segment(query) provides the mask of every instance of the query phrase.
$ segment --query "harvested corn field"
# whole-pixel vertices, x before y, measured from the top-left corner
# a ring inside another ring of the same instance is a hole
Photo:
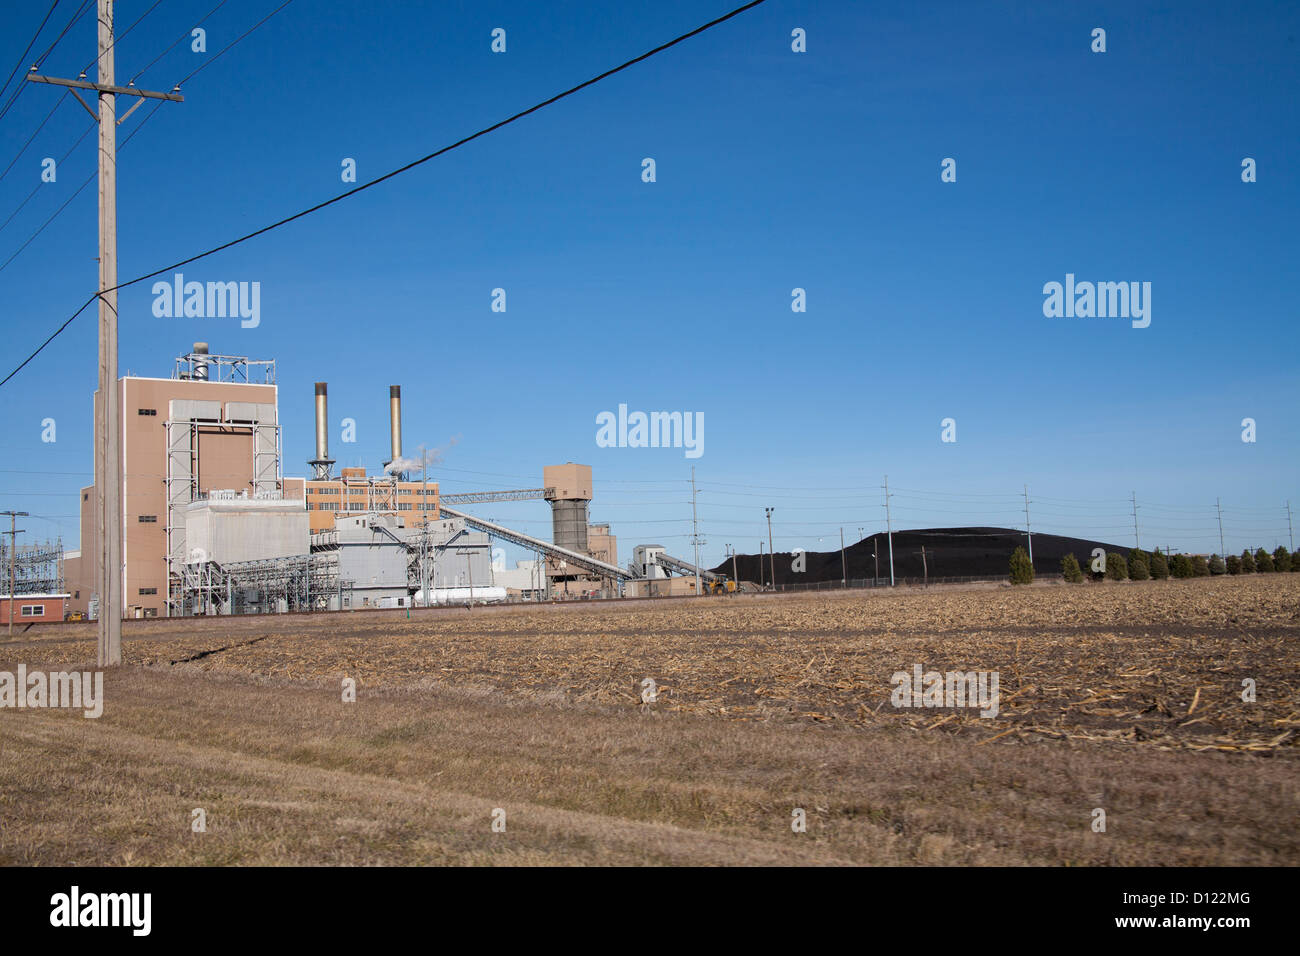
[[[92,722],[49,712],[0,712],[8,733],[0,762],[1,814],[39,821],[42,840],[22,847],[26,860],[64,860],[76,845],[112,863],[115,851],[90,851],[86,835],[16,780],[15,753],[26,752],[75,793],[89,784],[63,767],[81,760],[130,767],[156,748],[172,763],[199,747],[205,768],[194,783],[173,782],[179,808],[209,772],[220,777],[253,760],[261,774],[348,774],[349,798],[315,792],[301,801],[311,812],[353,820],[362,836],[326,848],[262,805],[277,800],[255,786],[218,786],[249,830],[208,842],[201,862],[681,862],[1297,863],[1296,739],[1300,726],[1300,578],[1283,574],[1188,581],[741,597],[484,609],[140,622],[125,629],[126,666],[110,675],[103,718]],[[402,827],[399,803],[420,793],[445,798],[473,817],[458,801],[514,801],[547,822],[531,844],[467,844],[457,822],[426,847]],[[0,648],[0,667],[80,668],[94,659],[89,625],[35,629]],[[896,674],[996,674],[995,714],[984,717],[973,701],[900,696]],[[584,823],[580,850],[568,838],[559,811],[673,830],[642,843],[632,830],[602,843]],[[191,851],[167,839],[156,845],[136,834],[129,851],[149,862],[186,862]],[[814,840],[774,851],[768,842],[789,831],[790,808],[807,804]],[[1088,813],[1100,805],[1128,813],[1130,831],[1108,837],[1090,832]],[[340,686],[355,680],[357,703],[340,703]],[[265,826],[277,834],[273,851],[257,841]],[[0,856],[16,852],[12,825]],[[383,807],[359,796],[372,784]]]

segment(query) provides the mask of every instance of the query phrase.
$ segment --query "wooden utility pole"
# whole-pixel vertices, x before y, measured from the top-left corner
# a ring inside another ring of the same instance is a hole
[[[694,552],[695,578],[695,596],[701,596],[701,583],[699,565],[699,548],[701,541],[698,531],[697,510],[696,504],[697,496],[695,477],[695,469],[692,465],[691,472],[692,504],[692,522],[693,526],[692,541]]]
[[[98,400],[95,410],[95,449],[96,525],[99,535],[95,570],[99,589],[97,662],[100,667],[121,664],[121,623],[123,608],[122,524],[123,526],[120,398],[117,385],[118,371],[116,199],[116,95],[130,95],[142,98],[123,115],[123,120],[147,98],[184,101],[178,90],[165,93],[115,86],[113,0],[98,0],[98,83],[28,74],[25,80],[67,87],[99,126],[98,184],[99,188],[99,323]],[[77,92],[79,88],[98,92],[98,112],[94,111]]]
[[[4,511],[0,515],[8,515],[11,519],[11,528],[9,532],[10,537],[9,592],[8,638],[12,640],[15,599],[16,557],[16,534],[23,530],[16,528],[16,516],[28,516],[27,512]]]
[[[842,526],[840,530],[841,543],[842,565],[842,587],[847,587],[847,573],[846,556],[843,530]]]
[[[892,497],[888,490],[887,474],[884,478],[884,489],[885,505],[887,513],[887,526],[889,550],[890,574],[890,584],[891,588],[895,586],[895,580],[894,565],[892,543],[892,521],[890,507],[890,498]]]
[[[769,559],[771,564],[772,582],[773,590],[775,590],[775,571],[773,541],[772,534],[771,519],[771,515],[774,510],[771,506],[765,509],[769,534],[768,550],[769,552]]]
[[[1028,496],[1027,483],[1024,487],[1024,491],[1026,522],[1026,529],[1028,545],[1028,556],[1032,567],[1033,560],[1032,541],[1032,534],[1030,524],[1029,506],[1030,502]]]

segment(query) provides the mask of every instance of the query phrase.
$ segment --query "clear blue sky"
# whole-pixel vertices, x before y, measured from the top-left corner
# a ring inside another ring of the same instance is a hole
[[[1296,301],[1300,67],[1300,8],[1290,3],[768,3],[592,88],[333,208],[185,269],[186,279],[261,282],[261,326],[243,330],[235,319],[154,318],[148,283],[121,294],[121,370],[159,377],[197,339],[222,352],[277,359],[286,475],[305,475],[312,452],[312,382],[330,382],[333,456],[377,470],[387,451],[387,385],[403,384],[407,450],[456,442],[435,474],[445,492],[539,485],[543,464],[582,461],[595,467],[593,519],[613,522],[623,561],[637,542],[658,542],[689,555],[689,468],[695,464],[707,563],[766,538],[763,506],[775,506],[776,548],[828,549],[884,525],[879,484],[889,474],[896,527],[1023,523],[1021,486],[1028,482],[1035,528],[1132,543],[1129,493],[1136,491],[1144,544],[1217,552],[1216,495],[1223,499],[1228,550],[1287,542],[1284,501],[1300,509]],[[340,161],[355,157],[361,182],[456,140],[726,12],[728,1],[351,3],[297,0],[184,86],[185,103],[163,105],[119,156],[120,278],[146,273],[342,191]],[[31,511],[30,530],[76,540],[77,487],[90,481],[96,326],[91,309],[0,393],[0,507]],[[94,291],[97,218],[93,183],[0,276],[0,344],[5,374]],[[1042,287],[1070,273],[1082,280],[1151,282],[1151,327],[1135,330],[1126,319],[1045,318]],[[691,462],[680,449],[597,448],[595,417],[619,407],[704,413],[704,455]],[[273,9],[279,0],[230,0],[207,24],[207,55],[180,44],[137,82],[165,90]],[[0,184],[1,221],[39,184],[42,157],[64,155],[90,119],[68,98]],[[143,67],[214,5],[208,0],[165,0],[116,48],[119,79]],[[93,134],[0,234],[3,262],[94,170]],[[31,84],[0,123],[0,164],[10,161],[61,93]],[[39,0],[0,11],[0,63],[7,74],[49,5]],[[86,16],[53,52],[41,71],[73,77],[94,55],[94,18]],[[545,503],[479,506],[478,513],[549,537]],[[63,0],[37,46],[44,49],[77,5]],[[120,29],[148,9],[146,0],[118,3]],[[338,441],[343,416],[358,422],[356,445]],[[124,138],[153,110],[146,104],[118,128]],[[792,288],[807,289],[807,313],[791,312]],[[957,160],[957,183],[939,181],[944,157]],[[1258,182],[1241,182],[1242,158],[1257,160]],[[656,159],[657,183],[641,182],[642,158]],[[41,442],[41,419],[57,420],[57,442]],[[940,442],[943,418],[957,420],[957,442]],[[490,52],[494,27],[506,29],[507,53]],[[507,290],[507,313],[489,310],[495,287]],[[1091,53],[1093,27],[1106,29],[1106,53]],[[791,52],[793,28],[807,31],[807,53]],[[1245,417],[1257,420],[1257,442],[1240,440]]]

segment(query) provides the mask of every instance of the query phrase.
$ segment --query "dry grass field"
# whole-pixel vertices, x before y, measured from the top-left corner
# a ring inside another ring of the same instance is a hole
[[[712,598],[656,602],[395,612],[127,623],[123,667],[108,673],[101,719],[70,711],[0,710],[0,862],[11,864],[983,864],[1104,865],[1300,864],[1300,651],[1300,574],[1187,581]],[[968,708],[899,709],[891,705],[891,674],[929,669],[998,672],[1000,713],[989,719]],[[92,624],[35,627],[0,645],[0,670],[83,668],[95,659]],[[639,698],[644,677],[661,690],[653,705]],[[192,809],[206,811],[207,832],[191,832]],[[792,809],[806,811],[807,833],[791,831]],[[357,702],[342,701],[343,678],[357,681]],[[1092,831],[1094,808],[1107,811],[1106,832]],[[491,830],[496,808],[505,810],[506,832]],[[1242,701],[1244,679],[1255,681],[1256,700]]]

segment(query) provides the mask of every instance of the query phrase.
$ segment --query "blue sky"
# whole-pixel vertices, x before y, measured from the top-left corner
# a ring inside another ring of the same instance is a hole
[[[312,382],[329,381],[333,457],[377,469],[387,453],[387,385],[403,385],[406,445],[450,446],[435,475],[445,492],[540,485],[542,465],[580,460],[596,469],[592,519],[612,522],[624,560],[641,541],[689,554],[691,465],[695,465],[707,563],[766,538],[763,506],[773,506],[776,549],[827,549],[883,526],[882,475],[890,475],[895,527],[1023,523],[1022,485],[1029,484],[1034,528],[1132,543],[1129,494],[1136,491],[1144,544],[1218,551],[1214,498],[1222,497],[1228,550],[1287,542],[1285,500],[1300,508],[1296,317],[1300,10],[1290,3],[768,3],[602,83],[332,208],[184,269],[186,279],[261,282],[261,325],[247,330],[231,319],[154,317],[148,282],[121,293],[121,370],[159,377],[197,339],[222,352],[277,359],[286,474],[303,475],[312,452]],[[346,3],[295,1],[185,85],[185,103],[162,105],[119,156],[119,274],[123,281],[220,243],[342,191],[341,160],[352,157],[364,182],[590,77],[731,9],[726,2]],[[76,540],[76,488],[90,480],[96,329],[91,309],[0,393],[0,507],[31,511],[30,530]],[[0,352],[6,374],[94,291],[96,199],[92,184],[0,274]],[[681,449],[597,448],[596,414],[628,408],[704,413],[704,455],[690,461]],[[1073,273],[1081,280],[1151,282],[1151,327],[1116,319],[1044,317],[1042,286]],[[279,4],[230,0],[207,23],[207,54],[180,43],[137,81],[143,88],[168,89]],[[64,155],[90,119],[67,99],[0,184],[0,222],[39,184],[42,157]],[[207,0],[165,0],[116,46],[119,79],[144,66],[215,5]],[[93,134],[0,234],[2,262],[94,171]],[[31,85],[0,122],[0,162],[7,164],[61,93]],[[49,4],[7,4],[0,14],[0,59],[7,73]],[[71,77],[94,56],[94,20],[86,16],[54,50],[41,71]],[[548,507],[532,502],[477,507],[483,515],[549,537]],[[37,46],[43,48],[76,8],[63,0]],[[151,4],[119,2],[119,29]],[[146,104],[119,127],[119,142],[153,111]],[[357,443],[339,442],[341,418],[357,420]],[[1258,182],[1241,182],[1242,158],[1257,160]],[[939,181],[943,158],[957,160],[957,182]],[[1092,28],[1106,29],[1106,53],[1090,52]],[[490,311],[492,289],[506,289],[507,312]],[[791,312],[793,288],[806,289],[807,313]],[[494,27],[506,29],[506,53],[489,50]],[[43,418],[57,420],[57,442],[41,442]],[[957,442],[940,442],[945,417],[956,419]],[[641,181],[643,157],[655,158],[657,182]],[[791,51],[793,28],[806,30],[807,53]],[[1245,417],[1257,421],[1257,442],[1240,440]]]

